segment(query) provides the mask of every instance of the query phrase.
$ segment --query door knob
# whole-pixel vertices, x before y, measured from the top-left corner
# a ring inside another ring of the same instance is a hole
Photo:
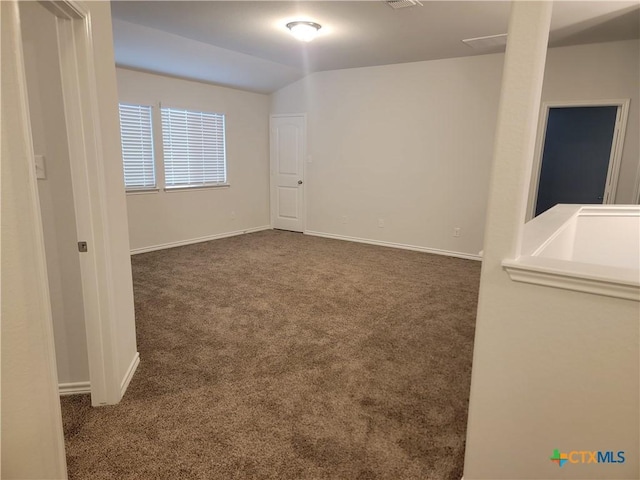
[[[298,182],[298,186],[299,185],[303,184],[303,181],[302,180],[298,180],[297,184]]]

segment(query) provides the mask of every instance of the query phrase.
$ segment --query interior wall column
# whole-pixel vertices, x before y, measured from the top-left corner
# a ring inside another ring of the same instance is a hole
[[[519,250],[527,203],[527,196],[532,166],[552,8],[552,2],[540,1],[514,1],[512,5],[509,27],[489,193],[474,353],[464,475],[465,480],[485,478],[508,478],[500,475],[506,461],[500,456],[501,446],[487,438],[488,429],[493,430],[492,438],[498,437],[502,424],[507,432],[508,412],[497,412],[492,384],[499,385],[499,364],[509,362],[509,358],[497,358],[492,342],[499,334],[506,310],[502,311],[504,301],[508,299],[511,282],[501,266],[502,259],[517,257]]]

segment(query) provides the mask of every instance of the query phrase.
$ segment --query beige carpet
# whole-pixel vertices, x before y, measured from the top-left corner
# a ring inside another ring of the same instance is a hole
[[[461,479],[476,305],[480,266],[479,262],[318,238],[287,232],[267,231],[132,257],[140,366],[123,401],[117,406],[91,409],[88,396],[65,397],[62,401],[70,479]]]

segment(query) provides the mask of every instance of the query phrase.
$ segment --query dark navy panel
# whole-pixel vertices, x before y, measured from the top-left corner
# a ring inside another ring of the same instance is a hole
[[[618,106],[589,107],[550,108],[544,146],[536,207],[536,216],[559,203],[582,204],[603,204],[603,200]]]

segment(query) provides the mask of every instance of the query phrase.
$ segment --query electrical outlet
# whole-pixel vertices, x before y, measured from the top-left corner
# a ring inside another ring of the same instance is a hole
[[[236,215],[235,211],[231,211],[230,213],[230,217],[233,221],[234,220],[236,219]]]
[[[345,215],[344,214],[341,218],[341,223],[344,224],[348,223],[348,217]]]
[[[462,230],[458,227],[455,227],[453,231],[453,236],[456,237],[460,237],[461,231]]]
[[[378,226],[379,228],[383,228],[385,227],[385,223],[384,219],[380,218],[378,220]]]

